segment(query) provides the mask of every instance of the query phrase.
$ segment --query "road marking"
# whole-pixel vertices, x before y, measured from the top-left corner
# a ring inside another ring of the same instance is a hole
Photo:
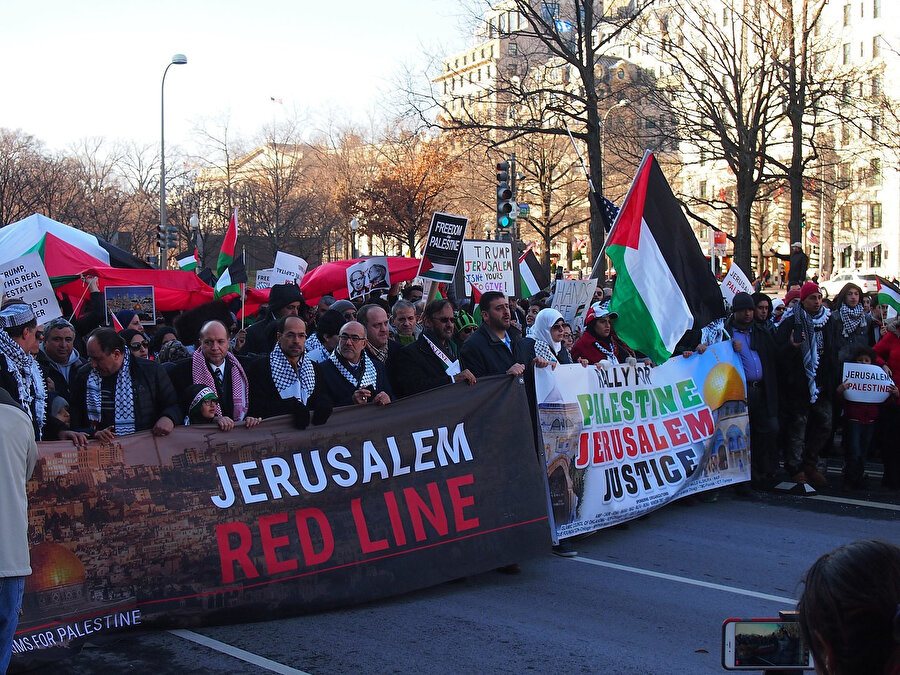
[[[792,607],[796,604],[796,600],[791,598],[763,593],[740,588],[673,575],[614,563],[576,556],[572,560],[594,565],[661,579],[723,591],[736,594],[790,605]]]
[[[803,498],[806,499],[811,499],[829,502],[839,503],[857,506],[862,506],[894,511],[900,511],[900,505],[885,503],[868,501],[839,497],[823,495],[814,495]]]
[[[239,648],[192,631],[181,629],[174,629],[167,632],[181,638],[209,648],[270,671],[284,675],[310,675],[303,671],[296,669]]]

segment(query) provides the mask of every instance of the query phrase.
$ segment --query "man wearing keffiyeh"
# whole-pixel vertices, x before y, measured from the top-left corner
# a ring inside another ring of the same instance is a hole
[[[837,386],[839,377],[837,361],[837,323],[829,321],[830,311],[822,304],[822,295],[816,283],[808,282],[801,287],[800,303],[792,314],[781,321],[776,334],[782,399],[779,404],[780,425],[785,445],[785,469],[798,484],[807,482],[815,488],[825,487],[828,480],[818,471],[817,464],[821,450],[831,438],[832,414],[832,393]]]
[[[289,316],[280,318],[276,325],[276,344],[269,355],[259,357],[247,366],[247,374],[250,384],[250,415],[266,418],[286,414],[293,415],[295,427],[306,428],[311,420],[316,425],[324,423],[330,415],[332,406],[318,381],[317,366],[309,357],[305,350],[307,335],[305,322],[298,317]]]
[[[320,373],[324,384],[335,406],[362,405],[373,403],[380,406],[389,404],[393,397],[385,366],[381,362],[366,355],[365,351],[366,345],[365,328],[358,321],[350,321],[341,328],[338,345],[328,360],[321,365]]]
[[[157,436],[166,436],[183,419],[175,390],[163,367],[157,362],[139,358],[132,359],[122,337],[109,328],[94,330],[87,342],[87,355],[90,361],[78,371],[72,384],[71,421],[72,428],[90,430],[100,442],[111,443],[115,437],[149,429]]]
[[[46,390],[42,374],[33,354],[37,352],[38,345],[36,317],[30,306],[19,302],[15,302],[6,305],[0,312],[0,380],[0,384],[31,418],[36,440],[41,440],[41,430],[44,424],[46,415]]]

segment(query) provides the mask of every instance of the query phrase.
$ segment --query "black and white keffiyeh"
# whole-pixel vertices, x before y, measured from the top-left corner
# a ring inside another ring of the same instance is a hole
[[[270,355],[270,365],[272,377],[277,391],[282,399],[297,398],[306,404],[315,387],[315,373],[313,361],[304,354],[298,365],[299,373],[288,360],[280,346],[276,344]]]
[[[129,351],[125,350],[122,365],[116,376],[114,404],[114,432],[116,436],[127,435],[135,432],[134,394],[131,373],[131,364]],[[102,402],[101,377],[96,369],[92,369],[87,379],[86,386],[86,404],[88,417],[95,427],[100,423],[102,412]]]
[[[851,308],[845,304],[841,304],[839,311],[842,327],[842,337],[848,337],[862,326],[866,326],[866,322],[863,305],[859,302],[855,307]]]
[[[5,357],[7,369],[12,373],[16,381],[18,389],[18,399],[23,408],[37,423],[39,441],[45,419],[46,405],[46,391],[44,381],[39,367],[35,359],[24,351],[4,330],[0,330],[0,351]],[[35,406],[32,413],[32,402]]]
[[[377,380],[377,374],[372,360],[363,352],[361,356],[361,364],[363,367],[363,373],[361,378],[354,377],[343,364],[338,356],[337,349],[329,357],[332,362],[344,378],[348,380],[355,388],[369,387],[374,388]]]
[[[816,381],[816,377],[820,356],[825,347],[823,329],[831,314],[830,310],[823,306],[815,316],[811,316],[803,309],[799,307],[795,315],[795,322],[799,323],[802,331],[805,335],[805,339],[801,346],[801,350],[804,369],[807,378],[810,395],[810,402],[815,403],[819,394],[819,389]]]

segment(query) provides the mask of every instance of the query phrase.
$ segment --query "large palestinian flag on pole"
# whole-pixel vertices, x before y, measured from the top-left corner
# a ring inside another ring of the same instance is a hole
[[[227,268],[234,262],[237,233],[237,208],[235,207],[227,230],[221,248],[217,263],[217,274],[220,278]]]
[[[671,355],[675,346],[688,329],[701,328],[724,314],[721,292],[696,239],[653,154],[647,151],[608,239],[607,254],[614,264],[617,274],[614,294],[608,309],[619,314],[614,326],[617,333],[630,347],[645,354],[657,364],[665,362]]]

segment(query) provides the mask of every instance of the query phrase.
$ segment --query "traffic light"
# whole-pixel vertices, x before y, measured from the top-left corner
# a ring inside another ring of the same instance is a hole
[[[807,226],[807,222],[805,213],[801,213],[801,228],[805,228]]]
[[[159,248],[164,249],[171,248],[173,249],[177,247],[178,231],[176,226],[170,225],[163,229],[162,225],[157,225],[157,240]]]
[[[496,208],[497,212],[497,225],[499,230],[506,231],[513,225],[515,220],[518,215],[518,207],[513,198],[513,193],[510,183],[510,163],[507,161],[497,163],[497,204]]]

